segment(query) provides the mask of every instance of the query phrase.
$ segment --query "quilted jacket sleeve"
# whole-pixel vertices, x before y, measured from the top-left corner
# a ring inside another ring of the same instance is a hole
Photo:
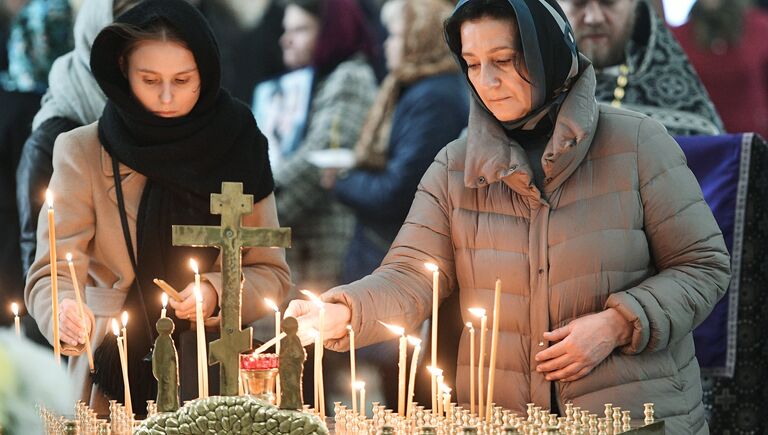
[[[632,342],[621,350],[628,354],[660,350],[686,336],[707,317],[718,300],[724,295],[730,281],[730,260],[722,234],[708,206],[705,202],[699,185],[687,165],[681,149],[660,123],[646,118],[639,126],[637,152],[640,193],[644,214],[644,227],[657,273],[634,287],[611,295],[605,306],[615,308],[634,324]]]
[[[379,321],[401,325],[408,330],[414,329],[425,319],[431,315],[432,299],[432,275],[425,267],[425,262],[434,262],[440,269],[440,300],[447,298],[456,286],[453,252],[450,234],[450,221],[447,178],[448,174],[447,153],[444,148],[427,171],[418,188],[413,205],[403,226],[381,266],[373,274],[351,284],[335,288],[322,295],[324,301],[332,303],[343,303],[351,309],[352,315],[351,323],[356,335],[356,347],[362,347],[392,338],[391,332],[381,325]],[[349,349],[348,336],[342,339],[326,342],[326,347],[339,352]]]

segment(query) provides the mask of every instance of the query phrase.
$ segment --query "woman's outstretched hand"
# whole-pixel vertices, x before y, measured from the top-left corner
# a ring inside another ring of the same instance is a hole
[[[538,363],[536,370],[545,374],[546,380],[568,382],[577,380],[587,375],[617,347],[627,344],[631,341],[632,326],[620,313],[612,308],[602,312],[585,316],[574,320],[565,326],[544,334],[543,339],[557,343],[537,354],[535,358]]]
[[[295,317],[299,323],[299,330],[298,335],[304,346],[313,343],[314,339],[310,333],[312,329],[317,330],[319,318],[319,308],[314,302],[305,300],[292,300],[285,311],[285,317]],[[325,310],[323,335],[325,340],[336,339],[344,337],[347,333],[347,327],[351,318],[351,311],[345,304],[337,304],[327,303],[323,305]]]

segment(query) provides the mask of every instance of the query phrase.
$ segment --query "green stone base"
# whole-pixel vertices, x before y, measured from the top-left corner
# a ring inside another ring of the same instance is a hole
[[[222,397],[217,396],[190,402],[176,412],[159,414],[145,420],[134,433],[139,435],[216,434],[276,434],[307,435],[311,434],[326,435],[330,433],[317,417],[298,411],[281,410],[274,406],[246,396]]]

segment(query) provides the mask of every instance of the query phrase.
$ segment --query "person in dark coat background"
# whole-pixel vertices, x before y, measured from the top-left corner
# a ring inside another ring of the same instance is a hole
[[[0,292],[2,301],[22,303],[23,297],[24,276],[20,260],[19,241],[19,221],[16,200],[16,180],[14,176],[20,158],[22,147],[31,129],[32,119],[40,106],[40,100],[48,85],[48,73],[54,60],[72,47],[71,31],[72,21],[71,8],[66,0],[31,0],[15,17],[9,29],[7,49],[3,51],[5,66],[0,74]],[[4,307],[0,312],[0,324],[9,324],[12,320],[11,313]]]

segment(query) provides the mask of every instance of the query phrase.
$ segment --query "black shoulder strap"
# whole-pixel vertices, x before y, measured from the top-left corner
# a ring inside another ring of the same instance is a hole
[[[116,195],[123,234],[134,273],[134,278],[135,290],[138,294],[138,298],[145,323],[145,330],[149,340],[150,347],[151,349],[154,337],[148,316],[147,310],[141,285],[139,275],[137,264],[136,255],[130,234],[122,187],[118,161],[111,156]]]

